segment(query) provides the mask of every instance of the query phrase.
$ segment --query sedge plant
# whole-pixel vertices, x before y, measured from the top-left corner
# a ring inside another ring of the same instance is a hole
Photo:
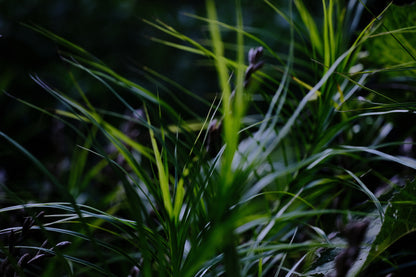
[[[366,86],[366,82],[383,69],[358,70],[366,44],[384,26],[378,17],[372,20],[360,31],[357,24],[365,5],[364,1],[321,1],[321,17],[309,11],[306,1],[295,0],[284,6],[268,0],[263,1],[271,14],[284,20],[288,29],[278,49],[245,26],[241,0],[235,0],[235,25],[224,23],[218,17],[215,1],[206,0],[207,17],[188,15],[206,27],[209,41],[193,39],[161,21],[144,21],[173,39],[152,39],[159,43],[203,57],[217,73],[218,95],[213,103],[195,96],[209,111],[201,116],[195,110],[183,115],[163,98],[163,92],[154,92],[122,76],[82,48],[38,26],[28,26],[63,47],[60,56],[73,68],[91,77],[124,106],[128,114],[97,108],[75,78],[71,78],[81,98],[77,99],[53,87],[36,75],[32,79],[62,104],[54,113],[17,98],[22,103],[60,120],[80,138],[66,181],[57,180],[33,155],[2,131],[1,136],[28,157],[60,190],[60,201],[26,202],[7,187],[10,198],[15,204],[0,208],[1,214],[13,214],[23,209],[31,215],[32,224],[2,229],[0,233],[9,240],[1,245],[2,271],[22,274],[36,274],[102,276],[310,276],[322,274],[358,274],[365,271],[394,240],[385,238],[386,227],[395,215],[390,207],[400,207],[401,217],[409,216],[400,204],[414,205],[415,199],[411,197],[412,179],[404,191],[397,187],[393,177],[403,180],[401,173],[416,170],[416,159],[397,155],[393,150],[403,144],[403,137],[389,142],[386,130],[393,128],[386,115],[406,113],[415,116],[408,104]],[[50,245],[30,246],[23,239],[15,239],[16,234],[25,235],[30,230],[47,236]],[[102,176],[109,176],[108,191],[99,200],[86,193],[94,182],[106,182]],[[148,77],[180,87],[173,81],[147,68]],[[397,231],[395,238],[414,231],[414,225],[400,221],[402,232]],[[348,260],[363,262],[348,263],[343,250],[365,245]],[[48,254],[44,271],[33,265],[40,254]],[[381,193],[369,182],[386,183],[389,187]],[[348,238],[348,229],[359,230],[360,237]],[[135,97],[140,105],[127,101],[125,94]],[[115,122],[128,122],[129,126],[121,130]],[[226,40],[224,35],[232,33],[233,41]],[[399,171],[387,170],[392,163]],[[378,34],[389,37],[392,30]],[[395,192],[393,203],[389,197]],[[139,134],[132,138],[133,131]],[[324,261],[320,257],[330,257]]]

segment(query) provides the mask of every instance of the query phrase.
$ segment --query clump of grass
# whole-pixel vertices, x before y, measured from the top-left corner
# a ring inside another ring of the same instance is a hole
[[[62,107],[53,114],[18,99],[29,106],[60,119],[77,132],[82,142],[73,158],[67,185],[61,184],[37,159],[4,133],[0,135],[17,147],[41,169],[61,190],[62,202],[38,203],[22,203],[1,209],[0,213],[12,213],[22,208],[43,211],[50,222],[38,222],[30,227],[73,243],[67,252],[61,251],[66,272],[50,263],[44,271],[72,275],[92,275],[195,276],[300,276],[316,274],[333,274],[340,276],[363,271],[369,264],[354,262],[357,257],[369,263],[378,255],[377,244],[385,242],[382,236],[374,239],[392,214],[384,212],[390,196],[397,188],[392,178],[403,172],[388,169],[392,163],[413,171],[416,167],[414,158],[395,155],[390,149],[403,144],[403,140],[388,141],[385,132],[391,126],[385,115],[409,112],[407,105],[366,86],[366,81],[378,71],[372,69],[355,71],[365,44],[382,24],[376,18],[357,34],[355,27],[362,10],[362,2],[350,1],[348,7],[344,2],[322,1],[322,19],[311,13],[302,1],[290,2],[285,10],[270,1],[264,1],[269,8],[288,22],[290,36],[281,40],[286,52],[277,52],[257,35],[246,31],[240,0],[236,2],[235,26],[227,25],[218,19],[214,1],[207,0],[207,18],[192,16],[203,24],[207,24],[210,41],[205,44],[189,37],[160,21],[147,23],[177,40],[157,40],[161,43],[208,58],[218,75],[218,100],[211,104],[207,115],[200,117],[194,110],[189,113],[195,121],[188,121],[159,95],[121,76],[80,47],[38,26],[30,27],[68,49],[60,53],[64,61],[95,78],[130,112],[128,116],[94,107],[85,92],[74,81],[82,100],[77,101],[35,76],[33,80],[62,103]],[[103,199],[80,200],[91,181],[107,174],[113,176],[109,191]],[[134,140],[112,123],[117,118],[129,122],[129,129],[139,133]],[[352,236],[344,226],[352,220],[362,231],[359,238]],[[388,183],[390,189],[380,195],[377,191],[380,187],[368,183]],[[235,42],[223,41],[222,34],[226,31],[235,33]],[[123,92],[135,96],[141,107],[126,101]],[[3,243],[2,255],[17,256]],[[9,265],[22,274],[22,268],[17,261]],[[89,169],[85,169],[88,159],[99,160]],[[75,124],[86,126],[85,133],[77,130]],[[374,94],[385,102],[370,102]],[[341,250],[354,247],[354,255],[347,257],[350,252]],[[320,260],[319,255],[332,258],[325,263]],[[339,231],[347,235],[347,242],[339,237]],[[20,231],[19,227],[12,227],[9,232]],[[266,62],[261,60],[260,53],[264,53]]]

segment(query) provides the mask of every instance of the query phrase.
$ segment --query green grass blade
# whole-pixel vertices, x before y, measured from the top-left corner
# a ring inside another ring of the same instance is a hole
[[[170,219],[173,219],[174,216],[173,211],[172,202],[170,193],[169,182],[169,172],[167,172],[158,147],[157,142],[155,138],[154,131],[149,127],[149,132],[155,160],[158,172],[158,180],[161,191],[164,206],[167,213]],[[151,125],[149,116],[145,105],[145,111],[149,126]]]

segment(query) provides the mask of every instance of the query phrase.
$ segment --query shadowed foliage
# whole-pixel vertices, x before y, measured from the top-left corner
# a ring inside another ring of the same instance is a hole
[[[104,45],[97,51],[87,43],[74,43],[71,36],[32,22],[24,22],[22,26],[37,39],[44,38],[55,46],[60,67],[30,74],[32,87],[41,88],[47,102],[34,100],[5,85],[1,98],[45,120],[40,126],[49,132],[47,143],[33,151],[22,134],[30,130],[7,133],[8,125],[0,130],[2,159],[19,159],[0,166],[0,237],[0,273],[5,276],[365,276],[407,272],[414,269],[414,250],[400,247],[414,241],[415,227],[411,218],[415,203],[414,109],[414,27],[410,21],[400,20],[414,5],[402,7],[389,3],[377,13],[367,1],[324,1],[312,4],[307,1],[261,1],[255,4],[240,0],[225,4],[209,0],[203,5],[184,4],[180,19],[165,18],[138,20],[142,29],[151,34],[146,40],[152,47],[143,47],[137,57],[145,66],[130,71],[106,54],[112,50]],[[120,16],[128,16],[138,7],[128,0],[125,5],[115,6]],[[265,13],[258,19],[254,11],[258,9]],[[11,166],[24,160],[17,171]]]

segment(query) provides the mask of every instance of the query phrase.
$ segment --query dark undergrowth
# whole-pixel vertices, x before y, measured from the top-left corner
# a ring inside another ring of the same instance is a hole
[[[3,91],[1,96],[50,119],[52,124],[51,143],[41,146],[42,158],[47,152],[50,158],[43,160],[4,130],[0,130],[2,141],[1,159],[21,159],[31,166],[20,167],[17,182],[7,178],[7,165],[0,172],[0,275],[5,276],[403,276],[416,268],[414,243],[416,238],[415,127],[415,27],[416,5],[401,6],[390,3],[376,13],[365,5],[366,1],[322,1],[310,8],[308,1],[263,1],[270,24],[277,24],[275,33],[244,24],[251,4],[236,0],[233,6],[233,22],[222,21],[219,2],[206,0],[206,16],[183,14],[199,30],[190,36],[162,20],[142,20],[156,34],[148,39],[177,53],[181,51],[193,56],[195,74],[204,74],[208,91],[195,91],[148,66],[141,69],[140,79],[125,77],[80,46],[38,25],[24,23],[27,28],[57,44],[59,57],[67,66],[65,78],[70,88],[68,92],[34,72],[30,78],[46,92],[54,106],[42,105],[21,98],[17,91]],[[99,106],[100,98],[106,98],[111,105]],[[153,55],[151,48],[141,55]],[[90,88],[100,93],[89,94]]]

